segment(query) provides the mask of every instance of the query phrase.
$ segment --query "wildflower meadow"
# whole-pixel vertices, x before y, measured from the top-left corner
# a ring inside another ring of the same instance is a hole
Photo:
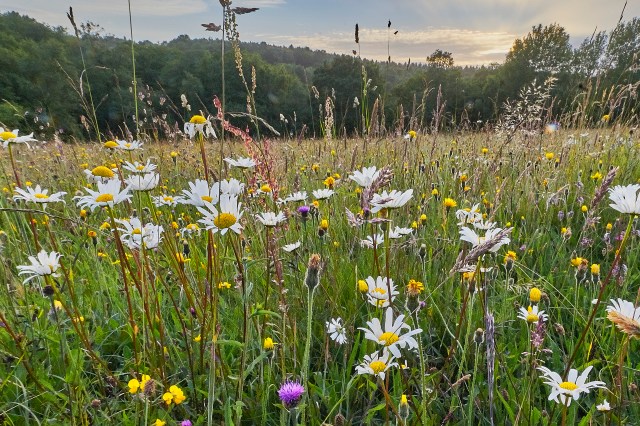
[[[526,86],[517,102],[505,104],[492,126],[441,129],[437,124],[374,132],[376,108],[362,101],[361,133],[342,137],[335,124],[331,96],[322,104],[321,135],[314,138],[281,135],[260,119],[252,94],[252,83],[243,77],[250,114],[240,117],[225,112],[225,98],[211,95],[210,112],[190,112],[173,138],[161,139],[139,127],[85,141],[64,141],[7,127],[0,128],[0,278],[0,422],[5,425],[480,425],[587,425],[640,424],[639,362],[640,312],[639,276],[640,154],[636,110],[585,120],[579,127],[562,124],[551,115],[553,78]]]

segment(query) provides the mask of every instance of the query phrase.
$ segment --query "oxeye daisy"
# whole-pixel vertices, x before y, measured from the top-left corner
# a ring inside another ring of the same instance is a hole
[[[97,207],[113,207],[114,205],[131,198],[128,187],[122,190],[121,189],[121,183],[119,179],[115,178],[104,183],[100,182],[97,183],[98,187],[97,191],[87,188],[84,189],[89,193],[89,195],[73,197],[78,200],[77,205],[82,208],[89,207],[92,211]]]
[[[23,284],[39,276],[44,276],[51,275],[56,277],[60,275],[55,272],[60,268],[59,260],[61,256],[59,253],[55,252],[48,253],[42,249],[37,255],[37,257],[29,256],[28,259],[31,263],[30,265],[20,265],[16,267],[19,271],[18,275],[23,275],[27,274],[29,275],[23,282]]]
[[[327,199],[334,195],[335,191],[331,189],[317,189],[319,190],[315,190],[312,192],[315,199],[318,200]]]
[[[25,136],[18,136],[20,130],[16,129],[12,130],[13,131],[6,130],[2,127],[0,127],[0,140],[2,143],[4,148],[8,148],[9,144],[24,143],[29,146],[28,142],[39,142],[33,138],[33,133]]]
[[[551,392],[548,399],[569,406],[572,400],[577,400],[582,393],[589,393],[590,389],[597,388],[606,388],[605,383],[601,381],[586,382],[587,377],[593,366],[589,366],[579,375],[578,370],[574,369],[570,370],[565,382],[559,374],[552,371],[546,367],[539,367],[538,370],[542,372],[543,378],[546,379],[545,384],[551,386]]]
[[[359,171],[354,171],[352,175],[348,177],[355,182],[360,186],[364,188],[371,186],[372,182],[377,179],[380,173],[380,170],[377,170],[375,166],[370,167],[366,167]]]
[[[245,184],[234,178],[227,180],[226,179],[219,182],[213,183],[211,192],[218,192],[222,194],[240,195],[244,192]]]
[[[396,289],[392,279],[380,276],[374,278],[370,276],[365,281],[368,287],[367,296],[369,303],[377,307],[384,308],[388,306],[395,298],[399,293]]]
[[[640,338],[640,307],[635,307],[633,303],[619,298],[619,299],[609,301],[611,302],[607,309],[607,318],[615,324],[618,329],[632,337]]]
[[[293,202],[304,202],[307,198],[307,192],[305,191],[299,191],[301,192],[296,192],[291,194],[283,199],[279,199],[278,202],[282,204],[284,203]]]
[[[158,196],[153,196],[152,199],[153,202],[156,207],[160,207],[165,206],[175,207],[178,203],[177,197],[175,197],[165,194]]]
[[[502,231],[501,227],[487,230],[485,235],[483,236],[478,235],[475,231],[465,226],[460,228],[460,239],[467,242],[471,243],[473,247],[475,247],[493,238]],[[508,237],[504,237],[488,250],[494,253],[498,251],[502,246],[507,244],[511,241]]]
[[[611,207],[621,213],[628,214],[640,214],[640,197],[638,193],[640,189],[640,184],[631,184],[633,185],[621,186],[615,186],[609,189],[609,198],[612,202]]]
[[[377,234],[371,235],[366,237],[366,239],[360,241],[361,248],[362,247],[371,248],[380,246],[384,241],[384,235],[380,233],[381,234]]]
[[[198,133],[204,136],[209,137],[218,138],[213,127],[210,120],[201,115],[195,115],[191,117],[190,121],[184,124],[184,132],[191,140]]]
[[[286,216],[281,212],[277,214],[272,212],[267,212],[263,213],[257,214],[254,216],[265,226],[270,227],[274,227],[283,222],[286,221]]]
[[[297,241],[297,242],[289,244],[283,246],[282,249],[287,252],[292,252],[299,248],[301,246],[301,242],[299,241]]]
[[[410,234],[413,232],[413,228],[405,228],[397,226],[395,228],[389,231],[389,238],[392,239],[398,239]]]
[[[126,161],[122,166],[122,168],[132,173],[138,173],[143,174],[150,173],[155,171],[157,167],[156,165],[151,163],[149,158],[145,164],[135,161],[133,163]]]
[[[31,202],[35,203],[42,204],[46,207],[46,204],[53,202],[66,202],[62,198],[67,192],[61,192],[49,194],[47,189],[42,189],[40,185],[36,185],[35,189],[30,187],[28,187],[24,190],[20,188],[15,188],[16,195],[12,196],[14,200],[22,200],[26,202]]]
[[[193,205],[197,207],[203,207],[206,203],[217,204],[219,196],[219,187],[216,186],[210,187],[207,181],[198,179],[193,182],[188,182],[189,190],[182,190],[182,196],[176,197],[177,201],[182,204]]]
[[[404,322],[404,315],[399,315],[394,321],[393,314],[393,308],[386,308],[384,326],[377,317],[367,322],[368,328],[359,327],[359,329],[365,332],[365,338],[381,344],[397,358],[401,357],[399,348],[418,349],[418,342],[411,336],[421,333],[422,329],[417,329],[411,330],[410,326]]]
[[[98,182],[105,182],[115,177],[115,171],[105,166],[97,166],[91,170],[85,169],[84,173],[87,179],[87,181],[95,183]]]
[[[118,140],[116,141],[117,145],[117,148],[123,150],[127,151],[140,150],[142,149],[143,142],[142,142],[135,140],[131,142],[129,142],[125,140]]]
[[[370,374],[384,380],[387,370],[392,367],[398,367],[398,363],[395,362],[395,358],[391,352],[387,351],[382,351],[382,354],[376,352],[370,355],[365,355],[362,363],[355,368],[358,375]]]
[[[246,168],[252,168],[256,166],[257,164],[252,158],[246,157],[240,157],[236,159],[229,158],[225,158],[224,161],[228,163],[231,166],[245,169]]]
[[[343,344],[347,342],[346,330],[342,322],[342,318],[334,318],[327,322],[326,323],[327,332],[332,340],[339,344]]]
[[[372,208],[371,209],[372,213],[376,213],[383,209],[392,209],[404,206],[412,197],[413,193],[413,189],[409,189],[409,190],[402,192],[395,190],[390,192],[384,191],[380,194],[374,194],[374,195],[371,201]]]
[[[526,308],[520,306],[518,318],[520,318],[530,324],[538,324],[539,321],[546,321],[548,318],[547,314],[543,313],[545,312],[541,310],[540,311],[537,305],[533,305],[535,306],[530,306]]]
[[[159,181],[159,174],[151,172],[153,173],[135,174],[125,179],[125,182],[128,186],[130,190],[137,191],[148,191],[154,189],[158,185]]]
[[[211,204],[206,205],[207,209],[203,208],[199,208],[200,212],[206,217],[198,221],[205,225],[206,229],[211,229],[214,233],[219,231],[223,236],[229,229],[239,235],[243,227],[238,223],[242,216],[241,205],[236,196],[228,194],[222,194],[220,197],[219,210]]]
[[[163,227],[159,225],[148,223],[143,226],[137,217],[133,217],[127,220],[116,219],[116,221],[124,227],[117,229],[121,232],[120,236],[121,240],[131,249],[139,249],[143,247],[147,249],[154,249],[158,247],[162,239]]]
[[[478,221],[482,220],[482,214],[480,211],[479,204],[475,204],[470,208],[460,209],[456,211],[455,215],[458,221],[459,226],[465,225],[469,223],[474,223]]]

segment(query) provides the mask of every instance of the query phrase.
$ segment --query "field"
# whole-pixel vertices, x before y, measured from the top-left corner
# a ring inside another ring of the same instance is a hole
[[[635,424],[640,416],[638,382],[638,270],[637,187],[613,188],[639,183],[640,163],[635,131],[603,123],[600,127],[578,131],[550,131],[501,137],[490,131],[341,140],[257,140],[229,125],[226,141],[204,139],[201,134],[175,143],[109,141],[105,144],[20,143],[14,134],[1,157],[0,237],[2,289],[0,295],[0,411],[3,424],[324,424],[546,424]]]

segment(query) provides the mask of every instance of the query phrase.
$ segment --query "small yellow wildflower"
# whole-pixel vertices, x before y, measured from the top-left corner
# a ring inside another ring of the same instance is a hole
[[[547,152],[546,151],[545,156],[547,160],[552,160],[555,156],[556,155],[552,152]]]
[[[600,265],[598,264],[592,264],[591,267],[591,274],[595,276],[601,275],[600,274]]]
[[[230,283],[225,281],[226,282],[222,282],[218,283],[218,289],[229,289],[231,288],[231,284]]]
[[[107,148],[113,149],[118,147],[118,145],[115,141],[109,140],[104,143],[104,147]]]
[[[542,292],[537,287],[533,287],[530,291],[529,296],[531,303],[537,303],[541,300]]]
[[[418,296],[424,290],[424,286],[422,282],[417,281],[411,278],[407,285],[406,291],[409,296]]]
[[[457,206],[457,202],[454,200],[450,198],[445,198],[443,202],[444,205],[447,210],[448,210]]]
[[[275,344],[272,338],[270,337],[268,337],[264,339],[263,344],[263,349],[266,351],[270,351],[274,349]]]
[[[369,288],[367,282],[364,280],[358,280],[358,290],[359,292],[364,293],[368,292]]]
[[[207,121],[205,117],[201,115],[195,115],[191,117],[190,122],[190,123],[197,124],[203,124]]]

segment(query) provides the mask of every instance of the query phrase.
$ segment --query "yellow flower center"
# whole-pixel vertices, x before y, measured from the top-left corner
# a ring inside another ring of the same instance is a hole
[[[141,234],[141,229],[139,228],[135,228],[134,230],[133,228],[132,234],[137,234],[137,235]]]
[[[110,169],[104,166],[100,166],[96,167],[91,171],[92,175],[107,178],[111,178],[114,176],[114,172]]]
[[[197,124],[204,124],[206,121],[205,117],[204,117],[201,115],[195,115],[190,119],[190,123]]]
[[[6,140],[18,137],[17,136],[17,135],[12,132],[8,131],[3,131],[5,132],[0,133],[0,139],[5,140]]]
[[[379,361],[374,361],[370,363],[369,367],[373,370],[374,374],[378,374],[384,371],[386,367],[386,364],[382,361],[377,360]]]
[[[203,195],[202,197],[201,195],[201,199],[204,201],[211,203],[213,199],[212,197],[207,195]]]
[[[399,340],[399,336],[394,333],[390,332],[385,332],[379,337],[379,341],[380,343],[384,343],[385,346],[389,346],[395,343]]]
[[[233,214],[229,213],[221,213],[215,218],[214,218],[213,222],[216,227],[220,229],[225,229],[230,227],[234,225],[237,221],[236,217]]]
[[[115,148],[119,145],[114,141],[108,141],[103,145],[107,148]]]
[[[138,171],[144,170],[145,166],[141,165],[139,165],[135,168],[138,170],[140,170]]]
[[[34,197],[38,199],[48,199],[49,197],[48,195],[40,193],[36,193],[35,195],[34,193]]]
[[[377,287],[373,290],[372,291],[373,293],[377,293],[381,295],[385,295],[387,292],[388,291],[383,288],[379,287]]]
[[[126,148],[130,148],[132,144],[131,143],[127,143],[124,145]]]
[[[99,203],[108,202],[110,202],[114,200],[114,198],[112,194],[105,193],[107,194],[102,194],[97,197],[95,201]]]
[[[173,202],[173,197],[169,196],[165,196],[164,198],[163,196],[163,200],[166,202]]]
[[[539,321],[539,316],[535,314],[531,313],[530,312],[527,316],[527,322],[531,323]]]
[[[573,382],[563,382],[559,384],[559,387],[566,390],[573,391],[577,389],[579,387]]]

